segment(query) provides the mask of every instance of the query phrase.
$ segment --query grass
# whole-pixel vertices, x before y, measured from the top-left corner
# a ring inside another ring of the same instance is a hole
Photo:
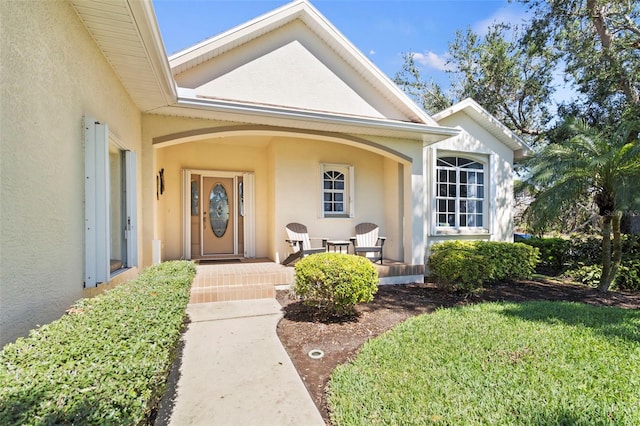
[[[335,370],[330,381],[328,399],[332,421],[335,425],[420,425],[424,424],[453,425],[640,425],[640,311],[563,302],[530,302],[526,303],[491,303],[439,310],[435,313],[412,318],[390,331],[364,345],[357,358]]]

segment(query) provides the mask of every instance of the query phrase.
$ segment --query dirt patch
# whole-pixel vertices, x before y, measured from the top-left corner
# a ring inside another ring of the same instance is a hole
[[[448,293],[429,283],[405,285],[381,286],[372,303],[357,306],[357,316],[342,320],[321,318],[314,309],[307,307],[289,295],[288,291],[277,291],[277,299],[283,307],[284,315],[277,328],[278,335],[324,419],[328,423],[325,389],[332,371],[336,366],[347,361],[355,355],[364,342],[392,328],[397,324],[412,316],[431,312],[440,307],[451,307],[490,301],[507,301],[560,300],[581,302],[599,306],[614,306],[630,309],[640,309],[640,293],[631,294],[612,292],[603,294],[593,289],[554,281],[526,281],[513,284],[497,284],[489,286],[477,294],[467,295]],[[325,355],[319,359],[312,359],[307,355],[313,349],[321,349]]]

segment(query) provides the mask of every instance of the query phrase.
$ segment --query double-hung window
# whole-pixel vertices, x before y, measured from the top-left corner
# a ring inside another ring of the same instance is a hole
[[[441,157],[437,159],[436,170],[436,215],[438,228],[485,228],[485,199],[486,195],[485,176],[485,168],[484,164],[471,159],[460,157]]]
[[[353,166],[343,165],[322,164],[321,171],[322,217],[352,217],[353,213]]]

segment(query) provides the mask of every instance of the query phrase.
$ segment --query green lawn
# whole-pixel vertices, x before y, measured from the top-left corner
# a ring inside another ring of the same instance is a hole
[[[331,378],[328,397],[333,423],[337,425],[402,425],[425,424],[460,425],[640,425],[640,311],[563,302],[532,302],[528,303],[491,303],[443,310],[410,319],[396,328],[367,343],[355,360],[336,369]]]

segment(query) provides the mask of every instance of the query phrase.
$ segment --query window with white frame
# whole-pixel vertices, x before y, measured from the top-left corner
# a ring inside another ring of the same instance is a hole
[[[115,137],[109,135],[108,126],[86,116],[85,121],[85,287],[94,287],[99,283],[109,281],[111,275],[122,269],[137,266],[136,156],[134,152],[125,149]]]
[[[353,213],[353,167],[345,165],[322,164],[321,171],[322,217],[352,217]]]
[[[485,165],[478,161],[461,157],[447,156],[437,158],[436,169],[436,208],[437,228],[484,228],[486,223],[485,216],[485,199],[486,195],[485,176]]]

